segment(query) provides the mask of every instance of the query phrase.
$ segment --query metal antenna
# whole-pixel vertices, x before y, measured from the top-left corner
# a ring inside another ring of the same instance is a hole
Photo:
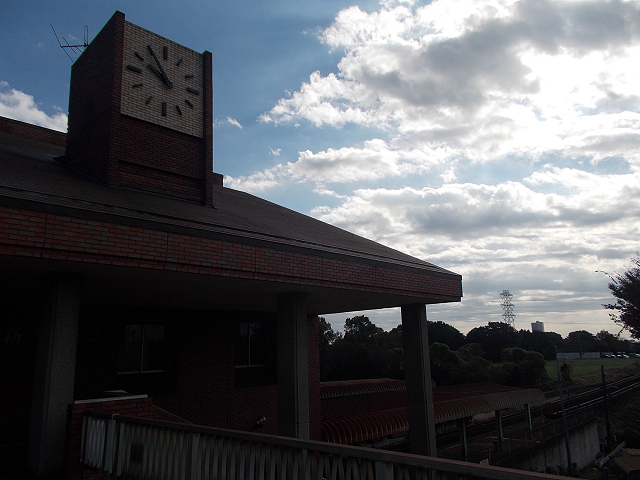
[[[86,49],[89,44],[88,39],[88,25],[84,25],[84,43],[81,45],[72,45],[62,36],[58,36],[51,22],[50,25],[57,40],[60,46],[72,62],[74,61],[72,57],[68,53],[67,49],[71,49],[73,53],[81,54],[85,48]],[[64,46],[60,40],[61,37],[65,44]]]
[[[509,290],[503,290],[500,296],[503,301],[502,305],[504,322],[515,328],[515,315],[513,312],[514,305],[510,302],[513,297]]]

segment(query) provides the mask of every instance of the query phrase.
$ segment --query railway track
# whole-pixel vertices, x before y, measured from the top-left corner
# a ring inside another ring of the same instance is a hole
[[[604,401],[602,384],[591,385],[592,388],[564,399],[566,413],[571,414],[586,408],[594,407],[600,405]],[[630,377],[607,383],[607,399],[612,400],[619,397],[640,389],[640,375],[635,375]],[[560,401],[559,399],[552,402],[547,402],[544,407],[544,413],[546,417],[553,418],[558,418],[562,415]]]
[[[583,387],[579,393],[572,394],[564,399],[566,413],[570,415],[586,409],[600,405],[603,401],[603,392],[602,383]],[[640,374],[606,383],[608,401],[640,389]],[[561,418],[562,413],[559,399],[547,402],[541,407],[531,408],[532,420],[540,419],[542,417],[553,419]],[[467,426],[467,434],[468,438],[494,434],[496,430],[495,420]],[[438,434],[436,440],[439,448],[459,443],[459,432],[455,430]],[[525,422],[525,412],[516,412],[509,414],[503,414],[502,419],[503,428]]]

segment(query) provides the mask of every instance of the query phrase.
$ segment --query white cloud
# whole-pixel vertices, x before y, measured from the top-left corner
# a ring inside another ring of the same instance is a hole
[[[235,127],[239,129],[243,129],[243,127],[236,119],[229,116],[222,120],[218,120],[215,122],[215,126],[219,126],[230,125]]]
[[[281,164],[273,168],[247,176],[240,176],[236,177],[225,175],[225,186],[239,190],[255,193],[262,192],[268,189],[276,187],[282,183],[282,178],[286,176],[281,172],[285,169]]]
[[[279,100],[260,120],[278,125],[305,124],[319,128],[316,135],[330,137],[332,129],[361,127],[369,139],[345,144],[301,151],[296,161],[237,179],[236,187],[267,189],[305,181],[329,201],[310,210],[315,217],[463,274],[466,296],[461,305],[440,307],[455,326],[500,319],[498,292],[506,288],[518,293],[523,310],[517,313],[527,322],[539,319],[549,324],[566,314],[566,326],[606,324],[609,316],[599,305],[608,300],[607,279],[595,270],[619,270],[640,247],[640,93],[640,2],[596,0],[484,0],[437,0],[421,6],[417,2],[385,0],[378,11],[368,13],[355,6],[339,12],[332,25],[320,33],[320,40],[337,52],[343,52],[335,73],[314,72],[300,87]],[[496,301],[495,315],[478,306]]]
[[[355,106],[356,102],[365,105],[369,103],[366,98],[367,94],[364,88],[354,83],[341,82],[333,73],[323,78],[318,71],[311,74],[309,83],[302,86],[300,90],[288,97],[280,100],[271,111],[260,116],[259,120],[264,122],[285,123],[295,123],[296,119],[303,118],[318,126],[326,124],[333,126],[341,126],[348,122],[364,125],[378,125],[376,118],[367,118],[367,114],[361,106]]]
[[[465,294],[462,305],[430,306],[430,318],[447,321],[463,331],[490,321],[499,321],[498,293],[503,289],[511,289],[518,297],[519,328],[529,328],[528,323],[537,320],[547,322],[547,329],[566,335],[569,331],[584,328],[595,333],[611,323],[601,304],[609,301],[607,278],[595,270],[618,270],[640,246],[640,174],[597,175],[574,169],[551,167],[518,182],[507,182],[492,186],[480,184],[448,184],[438,188],[358,189],[351,195],[343,196],[339,205],[317,207],[312,213],[315,217],[462,274]],[[399,317],[391,315],[384,326],[390,328],[399,323]],[[531,292],[535,292],[545,301],[536,300]],[[556,191],[544,193],[550,187]]]
[[[433,149],[426,147],[422,150],[397,148],[380,139],[372,139],[364,142],[361,147],[345,147],[317,152],[305,151],[299,152],[297,161],[278,165],[266,170],[234,179],[234,188],[255,192],[263,191],[290,181],[324,184],[329,183],[352,184],[365,181],[376,181],[392,177],[404,177],[412,175],[420,175],[430,171],[433,167],[449,163],[454,159],[459,152],[453,149],[444,147]],[[270,154],[277,157],[272,150]]]
[[[67,115],[63,113],[58,113],[50,116],[40,109],[32,96],[15,89],[0,91],[0,116],[2,116],[56,130],[66,132],[67,128]],[[6,88],[10,85],[4,81],[0,81],[0,88]]]
[[[439,0],[425,6],[393,5],[369,14],[353,6],[340,12],[332,25],[322,33],[321,40],[333,48],[345,50],[337,73],[324,76],[315,71],[306,83],[260,117],[261,121],[292,124],[305,120],[316,126],[341,127],[348,123],[390,131],[394,142],[418,148],[444,146],[464,149],[465,157],[482,162],[524,152],[533,160],[550,151],[566,151],[575,156],[592,155],[604,144],[630,141],[629,128],[635,133],[639,124],[640,96],[636,95],[636,86],[640,81],[640,51],[636,44],[640,30],[640,9],[635,2],[576,1],[572,2],[476,2]],[[637,162],[628,148],[617,153]],[[624,128],[621,124],[633,115],[633,126]]]
[[[574,241],[589,238],[595,251],[608,241],[616,243],[616,238],[633,242],[640,229],[640,174],[610,175],[597,175],[578,170],[554,167],[545,171],[536,173],[521,182],[505,182],[494,186],[479,184],[445,184],[438,188],[358,189],[335,208],[321,207],[312,213],[320,219],[362,235],[379,240],[403,251],[410,251],[422,258],[428,258],[441,251],[442,245],[491,243],[522,244],[513,252],[522,252],[522,246],[528,245],[524,256],[555,249],[559,237],[567,236],[561,243],[566,245]],[[560,188],[548,194],[542,191],[549,184]],[[432,244],[428,240],[422,243],[418,239],[432,239],[436,237],[442,239]]]
[[[276,149],[270,148],[270,150],[269,154],[274,157],[279,157],[281,153],[281,149],[279,148]]]

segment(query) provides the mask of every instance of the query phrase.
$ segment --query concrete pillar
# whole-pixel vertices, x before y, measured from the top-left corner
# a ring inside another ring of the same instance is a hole
[[[458,425],[460,437],[460,443],[461,459],[466,462],[468,458],[468,447],[466,431],[466,418],[462,418],[458,420]]]
[[[497,431],[497,442],[499,446],[500,450],[502,448],[502,444],[504,439],[503,432],[503,428],[501,418],[501,411],[496,409],[495,414],[496,423]]]
[[[532,418],[530,406],[529,404],[525,404],[524,406],[525,414],[525,419],[528,432],[533,430],[532,422]]]
[[[406,382],[408,406],[409,436],[410,448],[411,453],[435,457],[437,455],[431,378],[427,326],[426,308],[424,304],[412,304],[401,307]]]
[[[48,279],[43,298],[41,318],[38,336],[38,346],[36,355],[29,441],[27,461],[30,469],[37,474],[53,473],[62,470],[63,466],[67,411],[69,405],[73,400],[79,313],[79,303],[78,279],[70,276],[58,275]]]
[[[309,439],[310,434],[309,417],[308,358],[307,318],[305,293],[292,292],[285,294],[279,295],[277,299],[277,367],[278,383],[277,387],[278,407],[278,435],[304,439]]]

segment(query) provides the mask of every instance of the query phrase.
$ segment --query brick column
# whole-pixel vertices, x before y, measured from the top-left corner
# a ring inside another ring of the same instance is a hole
[[[63,462],[68,405],[73,401],[79,309],[78,279],[69,276],[57,275],[49,280],[43,298],[35,368],[27,464],[32,471],[39,474],[56,472],[63,468]]]
[[[279,295],[277,299],[277,373],[278,383],[277,387],[278,407],[278,435],[304,439],[309,439],[310,434],[309,417],[308,357],[307,319],[306,310],[306,298],[304,293],[295,292]]]
[[[424,304],[412,304],[401,307],[406,382],[408,406],[409,436],[410,452],[416,454],[437,457],[431,378],[427,326],[426,308]]]

